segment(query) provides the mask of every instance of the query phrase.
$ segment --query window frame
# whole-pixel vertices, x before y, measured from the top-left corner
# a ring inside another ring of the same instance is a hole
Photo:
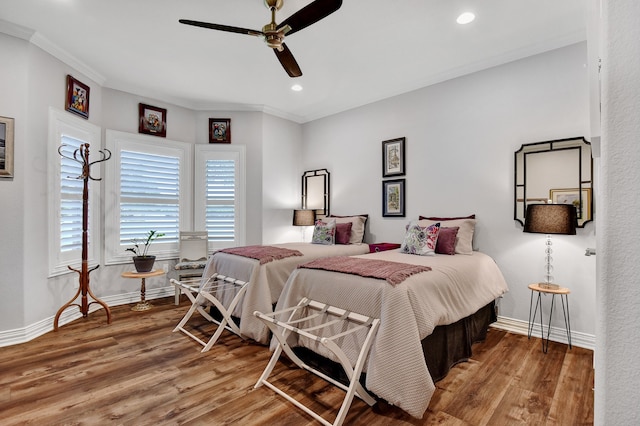
[[[121,151],[136,151],[155,155],[174,156],[179,158],[180,169],[179,174],[179,229],[190,229],[192,225],[193,175],[191,171],[193,167],[193,144],[150,136],[129,133],[106,129],[106,146],[112,153],[112,158],[107,164],[105,184],[105,240],[104,263],[108,265],[131,263],[131,253],[124,250],[133,244],[120,245],[120,179]],[[179,254],[179,245],[177,240],[169,242],[155,241],[150,247],[148,254],[156,256],[158,260],[163,260],[177,258]]]
[[[82,264],[82,249],[62,252],[60,248],[61,236],[60,230],[61,210],[61,157],[57,149],[62,143],[63,136],[79,140],[90,144],[90,153],[94,153],[93,161],[100,158],[95,156],[102,148],[101,127],[54,108],[49,108],[48,133],[48,164],[49,186],[48,205],[49,209],[48,220],[48,246],[49,250],[48,273],[50,278],[72,272],[69,267],[79,269]],[[101,235],[102,224],[101,219],[101,183],[90,179],[88,200],[90,213],[88,235],[89,241],[87,255],[88,267],[93,267],[99,264],[102,244]],[[96,163],[91,168],[91,174],[95,179],[100,179],[103,173],[102,163]]]
[[[227,242],[215,242],[209,241],[209,251],[228,247],[245,245],[246,237],[246,149],[244,145],[212,145],[196,144],[194,155],[194,225],[196,230],[206,230],[206,224],[206,161],[213,159],[234,159],[236,163],[235,214],[235,240]]]

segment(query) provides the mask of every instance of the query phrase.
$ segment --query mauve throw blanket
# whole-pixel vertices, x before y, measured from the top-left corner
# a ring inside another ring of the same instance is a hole
[[[299,265],[298,268],[319,269],[336,272],[352,274],[361,276],[386,280],[388,283],[394,286],[402,282],[409,277],[415,274],[423,272],[430,271],[431,267],[388,261],[341,256],[339,257],[323,258]]]
[[[261,265],[271,262],[271,261],[283,259],[294,256],[304,256],[299,250],[293,250],[279,247],[258,245],[254,245],[252,246],[248,246],[228,248],[219,250],[221,252],[237,255],[250,258],[257,259]]]

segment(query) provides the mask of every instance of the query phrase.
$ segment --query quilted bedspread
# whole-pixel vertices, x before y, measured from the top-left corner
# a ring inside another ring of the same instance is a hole
[[[426,365],[420,341],[430,334],[436,326],[450,324],[470,315],[508,291],[508,287],[500,270],[492,258],[480,252],[475,252],[471,255],[450,255],[421,256],[405,254],[395,250],[366,255],[370,259],[381,259],[430,267],[431,271],[415,274],[394,287],[383,280],[315,269],[297,269],[290,275],[275,310],[280,310],[297,304],[304,297],[372,317],[380,318],[381,322],[366,364],[366,386],[371,392],[406,411],[414,417],[421,418],[427,408],[435,387]],[[331,353],[316,343],[292,334],[289,343],[293,346],[305,346],[327,357],[335,360]],[[344,339],[340,345],[354,363],[361,343],[357,339]],[[339,329],[327,331],[338,333]]]
[[[299,264],[324,257],[333,256],[355,255],[369,252],[369,244],[331,245],[324,245],[299,242],[299,243],[272,244],[272,246],[300,251],[303,256],[292,256],[262,264],[256,259],[227,253],[219,252],[210,257],[203,274],[203,280],[207,279],[216,272],[240,280],[250,283],[243,298],[232,315],[240,318],[240,328],[242,335],[264,344],[269,344],[269,332],[267,327],[254,316],[253,312],[257,310],[265,313],[273,311],[273,306],[277,301],[284,286],[291,272],[296,269]],[[230,292],[225,294],[215,295],[227,307],[234,295]]]

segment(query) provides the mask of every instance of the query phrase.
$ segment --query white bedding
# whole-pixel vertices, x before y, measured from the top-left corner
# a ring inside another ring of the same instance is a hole
[[[257,310],[264,313],[273,311],[272,307],[277,301],[286,281],[291,273],[299,264],[325,257],[363,254],[369,252],[369,244],[327,245],[304,243],[298,243],[272,244],[271,246],[280,247],[300,251],[304,256],[294,256],[260,265],[258,260],[237,255],[219,252],[210,257],[203,274],[203,280],[207,279],[216,272],[228,276],[250,283],[242,300],[232,315],[240,318],[240,328],[242,335],[261,343],[267,344],[269,340],[269,331],[252,313]],[[219,294],[215,296],[227,306],[233,294]]]
[[[305,297],[368,316],[380,318],[381,322],[366,365],[366,386],[370,391],[394,405],[398,406],[413,416],[420,419],[426,410],[435,388],[426,365],[420,341],[430,334],[436,326],[450,324],[470,315],[509,290],[501,272],[491,257],[477,251],[470,255],[449,255],[421,256],[405,254],[395,250],[366,255],[369,259],[378,259],[429,266],[432,270],[414,275],[395,287],[382,280],[314,269],[296,269],[290,276],[280,297],[276,310],[296,305],[301,298]],[[331,359],[331,355],[312,343],[301,340],[289,343],[293,346],[304,345]],[[341,345],[354,363],[358,345],[346,340]]]

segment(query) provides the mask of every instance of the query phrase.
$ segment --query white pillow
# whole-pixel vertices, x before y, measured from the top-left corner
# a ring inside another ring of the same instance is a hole
[[[477,220],[473,219],[437,220],[439,221],[424,219],[418,220],[418,225],[422,227],[426,227],[436,223],[440,223],[442,227],[459,227],[459,229],[456,237],[455,252],[457,254],[464,254],[469,255],[473,253],[473,237],[475,229],[476,221]]]
[[[364,242],[365,227],[366,221],[368,217],[363,215],[347,216],[337,216],[331,215],[328,217],[336,221],[336,223],[345,223],[352,222],[351,234],[349,244],[358,244]]]

